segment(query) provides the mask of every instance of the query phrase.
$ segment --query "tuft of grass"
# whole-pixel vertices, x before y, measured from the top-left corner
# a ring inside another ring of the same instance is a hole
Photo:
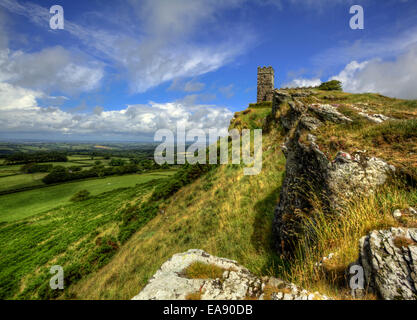
[[[272,102],[266,101],[262,101],[264,102],[254,103],[249,104],[249,108],[253,109],[258,108],[272,108]]]
[[[209,264],[197,261],[198,262],[194,262],[187,267],[183,272],[186,277],[190,279],[214,279],[221,278],[225,270],[225,269],[213,264]]]
[[[366,130],[363,135],[365,139],[368,138],[373,139],[381,137],[385,142],[389,143],[404,142],[410,139],[417,139],[417,119],[409,119],[407,120],[400,120],[402,121],[394,120],[385,122],[380,125],[371,127]]]
[[[347,200],[347,204],[341,215],[335,216],[326,215],[320,208],[320,204],[316,204],[316,211],[308,216],[303,217],[305,236],[300,242],[295,252],[294,260],[281,266],[283,278],[295,283],[311,291],[318,291],[324,294],[340,299],[350,299],[349,289],[344,277],[344,272],[350,263],[355,262],[359,255],[359,249],[358,242],[361,237],[376,229],[386,229],[392,227],[407,227],[411,225],[395,220],[391,214],[394,209],[400,207],[407,207],[417,202],[417,190],[409,190],[400,184],[386,184],[370,196]],[[334,258],[326,261],[321,268],[315,264],[330,253],[334,253]],[[314,238],[307,236],[309,230],[313,230]]]

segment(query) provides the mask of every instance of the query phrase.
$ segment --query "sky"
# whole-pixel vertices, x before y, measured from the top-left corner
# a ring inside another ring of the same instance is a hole
[[[244,110],[249,103],[256,102],[256,74],[258,66],[272,66],[275,70],[275,87],[309,86],[333,79],[341,80],[346,92],[376,92],[389,96],[408,99],[417,99],[417,0],[171,0],[128,0],[50,1],[0,0],[0,140],[27,139],[81,141],[152,141],[157,129],[175,129],[178,125],[207,130],[213,127],[224,133],[234,112]],[[53,15],[49,12],[52,5],[61,5],[64,11],[64,29],[51,29],[50,20]],[[352,5],[361,5],[364,10],[364,29],[351,29],[350,20],[354,14],[349,12]]]

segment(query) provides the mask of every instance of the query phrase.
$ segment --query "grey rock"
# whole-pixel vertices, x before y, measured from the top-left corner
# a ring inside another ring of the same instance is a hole
[[[313,141],[308,146],[299,142],[297,134],[295,134],[293,139],[289,139],[285,144],[286,168],[286,173],[281,191],[280,199],[275,211],[273,227],[276,247],[280,253],[292,253],[292,244],[296,243],[300,232],[297,217],[287,219],[288,215],[292,215],[296,209],[304,210],[311,208],[310,197],[314,193],[322,202],[323,206],[337,213],[346,206],[346,201],[360,194],[368,195],[374,192],[378,186],[384,184],[395,169],[381,159],[367,156],[358,152],[353,156],[345,152],[339,152],[334,161],[330,161]],[[314,235],[314,230],[311,230],[310,235]]]
[[[376,123],[382,123],[386,121],[392,119],[384,115],[380,114],[368,114],[364,112],[359,112],[359,116],[360,115],[364,117],[370,121]]]
[[[297,91],[291,94],[292,97],[307,97],[312,95],[314,93],[310,90],[301,90]]]
[[[311,296],[318,299],[330,299],[326,296],[318,293],[311,294],[305,290],[300,288],[295,285],[273,277],[258,277],[254,275],[235,261],[212,256],[202,250],[192,249],[184,253],[175,254],[171,259],[164,263],[138,295],[136,295],[132,300],[166,300],[170,299],[179,300],[185,300],[188,294],[200,292],[202,300],[240,300],[250,297],[260,299],[266,298],[264,289],[274,287],[276,291],[270,294],[269,298],[276,300],[299,300]],[[209,264],[213,264],[226,270],[220,279],[189,279],[184,276],[184,270],[191,264],[198,261]]]
[[[320,120],[314,117],[303,115],[300,119],[301,125],[306,129],[310,131],[314,131],[315,130],[323,124]]]
[[[337,110],[337,108],[331,105],[327,104],[313,104],[308,106],[308,109],[314,113],[320,118],[325,121],[330,121],[336,123],[344,123],[351,122],[353,121],[349,118],[345,116]]]
[[[397,219],[401,217],[402,215],[401,210],[397,209],[395,211],[394,209],[393,216],[393,217]]]
[[[388,230],[376,230],[361,239],[359,244],[360,248],[360,252],[359,261],[363,268],[366,284],[370,291],[374,292],[384,299],[389,300],[396,300],[400,299],[413,300],[417,300],[417,229],[397,228],[392,228]],[[401,237],[410,240],[411,244],[406,246],[398,247],[395,243],[396,237]]]

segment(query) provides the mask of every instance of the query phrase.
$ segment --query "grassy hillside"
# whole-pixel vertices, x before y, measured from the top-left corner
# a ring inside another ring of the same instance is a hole
[[[231,128],[263,128],[263,170],[258,176],[244,176],[242,166],[225,165],[218,167],[188,186],[182,188],[172,197],[166,200],[160,214],[134,235],[115,255],[107,265],[70,288],[70,295],[79,299],[129,299],[139,292],[158,268],[175,253],[182,252],[192,248],[201,248],[214,255],[235,259],[257,275],[274,275],[301,285],[313,291],[317,290],[336,298],[349,298],[349,291],[341,279],[348,264],[356,260],[358,253],[357,245],[359,238],[371,230],[393,226],[415,226],[417,222],[409,216],[399,221],[392,218],[393,209],[417,205],[417,191],[398,182],[382,187],[373,197],[352,200],[346,208],[343,217],[339,219],[330,219],[323,214],[319,203],[315,204],[316,215],[323,217],[313,226],[319,236],[315,243],[306,242],[296,251],[294,260],[285,260],[277,256],[271,245],[271,227],[274,211],[285,172],[285,159],[281,151],[281,146],[285,133],[278,119],[271,119],[271,106],[267,104],[259,105],[253,104],[246,110],[236,113]],[[399,127],[408,127],[407,121],[416,116],[415,102],[392,99],[376,95],[354,95],[338,92],[327,92],[315,90],[314,95],[305,99],[304,103],[331,103],[335,102],[354,103],[363,102],[373,106],[373,110],[400,119]],[[314,265],[330,252],[336,253],[335,263],[319,269]],[[366,121],[362,130],[384,130],[385,124],[376,124]],[[352,128],[339,127],[340,133],[335,140],[343,137],[343,130],[355,135],[355,125],[364,120],[357,118]],[[415,151],[415,137],[411,136],[405,147],[411,152]],[[332,142],[324,136],[330,132],[323,130],[319,137],[324,147]],[[311,220],[305,218],[305,224],[311,226]],[[405,135],[411,130],[405,129]]]
[[[4,219],[12,221],[0,223],[0,299],[31,299],[36,298],[47,299],[55,297],[61,292],[49,290],[49,268],[56,264],[64,266],[66,286],[77,281],[106,264],[119,247],[120,225],[123,209],[132,202],[139,203],[160,183],[164,180],[165,175],[148,174],[142,177],[138,175],[134,176],[113,177],[118,178],[130,179],[130,183],[126,181],[119,181],[120,186],[141,182],[134,187],[119,189],[99,194],[81,202],[58,207],[26,218],[21,217],[33,212],[22,210],[21,216],[12,215],[12,220],[8,215],[4,215]],[[95,181],[89,180],[82,183],[95,183],[90,186],[94,193],[105,191],[108,187],[106,183],[116,183],[112,178],[102,179],[104,184],[100,185]],[[45,193],[48,199],[54,199],[65,189],[64,185],[57,186],[63,189],[38,190]],[[32,198],[39,200],[38,209],[46,199]],[[71,193],[77,189],[73,186],[69,186]]]
[[[46,173],[20,174],[19,173],[20,167],[17,171],[15,168],[10,169],[16,172],[16,174],[0,177],[0,191],[12,190],[31,187],[35,187],[44,185],[42,179],[48,174]],[[15,166],[7,166],[10,167],[17,167]]]
[[[172,197],[165,202],[162,208],[163,212],[151,221],[124,244],[109,263],[99,271],[70,288],[70,295],[78,299],[129,299],[137,294],[163,262],[176,253],[185,251],[191,248],[201,248],[212,254],[236,260],[257,274],[276,274],[279,261],[271,246],[271,228],[274,208],[277,201],[285,167],[285,159],[280,149],[282,138],[279,130],[272,128],[269,134],[263,137],[263,168],[261,174],[254,176],[243,176],[243,165],[226,165],[218,167],[191,184],[182,188]],[[267,115],[271,113],[271,107],[251,110],[251,122],[241,121],[240,126],[256,126],[262,128]]]

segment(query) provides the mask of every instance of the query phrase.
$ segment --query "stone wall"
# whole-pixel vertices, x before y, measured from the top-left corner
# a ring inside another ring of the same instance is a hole
[[[257,102],[271,101],[271,103],[273,99],[274,81],[274,70],[273,68],[269,66],[270,67],[258,67],[257,82]]]

